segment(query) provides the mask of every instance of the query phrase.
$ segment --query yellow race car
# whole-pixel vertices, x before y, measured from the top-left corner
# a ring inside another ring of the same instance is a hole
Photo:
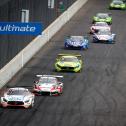
[[[67,54],[58,54],[55,65],[55,70],[58,71],[67,71],[76,72],[80,72],[82,69],[82,64],[81,55]]]

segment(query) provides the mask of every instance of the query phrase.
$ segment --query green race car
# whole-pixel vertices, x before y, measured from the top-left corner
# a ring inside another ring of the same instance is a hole
[[[108,24],[112,24],[112,17],[110,13],[97,13],[93,18],[93,23],[98,22],[106,22]]]
[[[120,9],[125,10],[126,8],[126,4],[121,0],[114,0],[110,3],[109,8],[110,9]]]
[[[58,71],[67,71],[76,72],[80,72],[82,69],[82,64],[81,55],[77,55],[67,54],[58,54],[55,65],[55,70]]]

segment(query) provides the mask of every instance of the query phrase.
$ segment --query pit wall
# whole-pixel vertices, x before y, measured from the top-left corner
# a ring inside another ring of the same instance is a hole
[[[71,7],[70,7],[61,15],[50,25],[42,32],[42,35],[37,36],[33,41],[32,40],[28,46],[27,46],[21,51],[6,65],[0,70],[0,88],[2,88],[18,71],[22,69],[25,64],[38,52],[42,47],[43,46],[60,30],[72,17],[88,0],[77,0],[76,2],[71,5]]]

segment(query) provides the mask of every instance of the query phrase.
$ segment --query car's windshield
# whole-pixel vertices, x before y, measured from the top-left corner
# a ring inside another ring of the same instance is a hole
[[[123,4],[123,1],[113,1],[113,4],[117,4],[118,5]]]
[[[61,60],[61,62],[78,62],[78,61],[77,57],[62,57]]]
[[[83,41],[84,37],[83,39],[83,36],[71,36],[71,40],[73,41],[77,41],[75,40],[79,41]]]
[[[98,12],[97,17],[101,18],[105,18],[109,17],[108,14],[99,13]]]
[[[7,95],[22,95],[30,92],[27,91],[29,90],[25,90],[15,89],[17,90],[13,89],[15,90],[11,89],[9,91],[8,89]]]
[[[57,81],[57,79],[53,77],[42,77],[42,79],[41,77],[39,81],[40,83],[38,84],[42,83],[40,84],[48,83],[48,84],[52,83],[56,83]]]

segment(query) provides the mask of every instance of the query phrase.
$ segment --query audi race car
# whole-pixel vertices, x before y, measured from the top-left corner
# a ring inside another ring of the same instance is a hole
[[[111,27],[105,22],[97,22],[93,24],[90,28],[90,33],[92,34],[97,32],[101,29],[111,30]]]
[[[114,0],[110,3],[109,8],[110,9],[120,9],[125,10],[126,8],[126,4],[121,0]]]
[[[115,43],[115,40],[116,34],[111,33],[111,31],[107,30],[99,30],[98,33],[94,33],[93,38],[93,42],[104,42],[111,43]]]
[[[112,17],[110,13],[97,13],[93,18],[93,23],[98,22],[106,22],[108,24],[112,24]]]
[[[19,87],[15,87],[13,88],[9,88],[6,90],[1,98],[1,105],[2,107],[15,106],[21,106],[25,108],[30,108],[34,106],[34,101],[35,95],[32,93],[26,88]]]
[[[36,94],[40,95],[44,95],[44,94],[52,96],[53,95],[57,96],[58,95],[62,94],[63,90],[63,83],[58,80],[58,78],[63,78],[63,76],[49,75],[38,75],[36,76],[40,78],[36,81],[35,82],[33,88],[33,92]]]
[[[84,49],[88,49],[89,45],[89,41],[87,36],[69,36],[65,41],[65,48],[75,48]]]
[[[81,55],[77,55],[67,54],[59,54],[56,60],[55,66],[55,70],[58,71],[67,71],[76,72],[80,72],[82,68],[82,64]]]

